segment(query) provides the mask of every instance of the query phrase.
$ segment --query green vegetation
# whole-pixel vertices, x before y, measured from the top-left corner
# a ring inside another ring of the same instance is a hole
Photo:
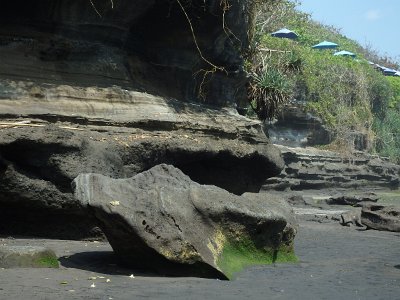
[[[343,36],[339,30],[313,21],[310,15],[295,10],[299,1],[279,0],[268,0],[263,2],[256,18],[256,32],[254,36],[252,55],[248,64],[248,70],[251,80],[249,92],[251,106],[261,119],[273,118],[286,101],[292,98],[306,102],[306,108],[321,118],[334,134],[334,141],[330,147],[340,151],[354,152],[354,139],[357,134],[365,137],[368,142],[367,150],[388,156],[394,161],[400,162],[400,77],[385,77],[369,64],[369,60],[394,68],[400,67],[388,58],[379,57],[370,47],[363,47],[356,42]],[[347,50],[357,54],[357,59],[333,56],[334,50],[317,50],[310,47],[324,40],[339,44],[338,50]],[[294,30],[300,36],[298,40],[293,40],[271,37],[270,33],[284,27]]]
[[[249,95],[252,100],[251,103],[252,108],[256,111],[257,115],[262,119],[273,118],[281,105],[286,103],[290,99],[292,92],[291,82],[284,73],[275,68],[269,68],[265,67],[258,72],[252,74],[248,90]]]
[[[292,247],[283,248],[283,247],[277,250],[270,249],[266,250],[257,248],[255,244],[249,239],[245,237],[241,237],[240,242],[233,239],[227,240],[224,244],[222,251],[217,262],[218,267],[226,274],[229,279],[233,278],[234,274],[248,267],[256,265],[269,264],[277,262],[297,262],[298,260]]]
[[[59,263],[55,254],[52,250],[35,249],[35,247],[23,246],[11,246],[4,249],[6,250],[1,250],[0,257],[0,266],[7,268],[19,267],[26,268],[59,268]]]
[[[57,259],[54,255],[54,253],[50,253],[48,254],[40,257],[36,262],[36,263],[39,267],[50,268],[59,268],[59,263]]]
[[[377,133],[376,144],[376,148],[377,152],[384,156],[389,157],[393,162],[400,163],[400,112],[395,109],[389,109],[384,118],[382,119],[376,119],[374,128]]]
[[[398,77],[387,77],[387,81],[389,82],[390,86],[391,89],[393,93],[390,98],[389,101],[389,106],[391,109],[395,109],[400,110],[400,78]]]
[[[59,268],[58,259],[51,256],[46,256],[48,257],[44,257],[40,258],[37,262],[37,265],[44,268]]]
[[[381,114],[380,118],[375,118],[374,128],[377,133],[376,144],[376,148],[377,152],[381,154],[390,158],[394,162],[400,164],[400,77],[387,77],[387,81],[389,82],[392,93],[389,98],[387,110]]]

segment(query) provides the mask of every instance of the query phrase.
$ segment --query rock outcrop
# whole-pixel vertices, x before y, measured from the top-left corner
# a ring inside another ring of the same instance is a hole
[[[53,250],[48,249],[44,247],[34,246],[10,246],[0,245],[0,267],[3,268],[58,268],[59,264],[56,256]]]
[[[267,177],[277,175],[283,166],[283,162],[278,151],[271,145],[262,133],[260,124],[227,112],[203,108],[191,105],[181,105],[176,101],[175,109],[162,102],[150,101],[155,99],[147,95],[148,101],[143,104],[113,105],[114,113],[109,112],[110,118],[96,118],[82,110],[79,114],[84,122],[80,124],[73,118],[62,112],[62,107],[57,111],[53,110],[52,118],[45,115],[38,117],[28,114],[18,120],[29,120],[31,124],[14,125],[15,119],[3,120],[4,127],[0,131],[0,155],[1,159],[0,178],[0,201],[2,208],[0,212],[0,231],[24,234],[31,232],[38,223],[38,233],[55,237],[62,231],[67,234],[84,233],[84,228],[90,228],[84,210],[78,205],[73,197],[70,182],[81,173],[94,172],[117,178],[129,177],[161,163],[175,164],[194,180],[206,184],[213,184],[237,194],[249,191],[257,192]],[[48,225],[56,223],[60,226],[53,226],[54,232],[48,232]],[[91,110],[96,115],[96,103],[92,102]],[[121,121],[117,116],[126,114],[126,121]],[[73,103],[68,103],[73,110]],[[58,119],[65,121],[53,122]]]
[[[335,138],[335,133],[319,118],[308,111],[305,101],[301,101],[294,99],[284,106],[282,108],[280,113],[274,121],[264,124],[268,131],[271,141],[275,144],[291,147],[307,147],[321,145],[326,145],[332,142]],[[354,130],[348,130],[348,131],[341,133],[341,139],[346,141],[349,147],[361,152],[370,148],[368,137],[365,133]]]
[[[293,100],[292,102],[284,106],[274,122],[266,123],[265,126],[268,131],[270,139],[275,144],[291,147],[302,147],[329,144],[333,139],[333,134],[323,123],[321,119],[314,116],[310,113],[306,111],[304,103],[306,102]]]
[[[359,206],[358,208],[351,210],[341,214],[340,217],[340,221],[339,221],[342,226],[349,226],[354,225],[359,227],[363,227],[363,225],[361,221],[361,209]]]
[[[326,203],[330,205],[347,205],[357,207],[362,207],[365,203],[370,202],[376,202],[380,199],[379,198],[376,194],[372,193],[368,193],[362,194],[362,193],[354,195],[346,194],[347,195],[342,195],[331,197],[330,198],[326,200]]]
[[[161,163],[169,163],[178,167],[197,182],[216,185],[236,194],[258,191],[266,178],[277,175],[283,167],[283,161],[278,151],[268,141],[259,122],[247,119],[236,114],[235,105],[244,99],[246,79],[242,70],[243,54],[247,48],[250,19],[251,1],[229,1],[229,8],[223,5],[225,1],[204,0],[182,1],[151,0],[117,1],[112,8],[109,0],[92,1],[64,0],[25,1],[17,0],[5,3],[0,12],[0,233],[36,234],[55,237],[72,238],[92,235],[93,221],[85,217],[86,212],[73,197],[70,182],[80,173],[94,172],[115,178],[130,177]],[[195,32],[195,40],[190,25]]]
[[[178,169],[167,165],[160,165],[129,179],[112,179],[101,175],[91,174],[81,174],[74,181],[75,195],[83,205],[89,208],[107,237],[116,254],[123,263],[134,267],[151,269],[168,274],[192,275],[219,278],[231,278],[234,273],[249,265],[262,264],[295,259],[293,252],[293,240],[296,233],[296,224],[292,210],[285,200],[258,194],[247,194],[237,196],[215,186],[201,185],[192,181]]]
[[[400,166],[393,164],[386,160],[370,155],[361,152],[346,158],[338,153],[325,150],[320,150],[313,148],[293,148],[276,145],[282,152],[285,163],[285,168],[279,176],[274,177],[267,179],[266,183],[263,187],[263,190],[287,190],[328,189],[332,188],[339,189],[366,187],[371,190],[375,188],[390,188],[394,189],[399,187],[399,182]]]
[[[363,225],[367,226],[367,228],[383,231],[387,231],[400,232],[400,207],[382,205],[378,204],[370,203],[364,205],[361,211],[361,221]]]

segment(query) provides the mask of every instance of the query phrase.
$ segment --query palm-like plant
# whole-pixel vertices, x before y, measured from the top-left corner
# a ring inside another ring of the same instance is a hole
[[[266,68],[265,70],[261,69],[250,74],[250,80],[248,90],[252,106],[259,118],[263,120],[268,119],[273,119],[284,104],[288,102],[291,97],[293,89],[290,81],[284,73],[272,68]]]

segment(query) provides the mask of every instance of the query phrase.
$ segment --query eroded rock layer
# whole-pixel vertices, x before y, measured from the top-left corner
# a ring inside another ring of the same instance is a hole
[[[325,150],[321,150],[314,148],[293,148],[282,146],[277,146],[282,152],[283,157],[285,161],[285,168],[279,176],[268,179],[263,187],[264,190],[305,190],[363,188],[364,189],[388,188],[395,189],[399,187],[400,182],[399,177],[400,171],[400,167],[384,159],[360,152],[346,157],[345,155]]]
[[[204,0],[179,1],[159,0],[122,0],[113,2],[108,0],[91,1],[87,0],[51,0],[37,1],[16,0],[4,2],[0,14],[0,78],[30,79],[35,82],[89,86],[104,86],[115,85],[137,89],[159,95],[172,97],[185,101],[200,101],[213,104],[225,105],[234,103],[245,96],[245,75],[243,71],[243,52],[247,50],[248,44],[249,18],[251,6],[247,1],[232,0],[228,1]]]
[[[66,214],[83,214],[81,209],[72,196],[70,183],[78,174],[86,172],[96,172],[116,178],[129,177],[161,163],[170,163],[179,167],[194,180],[202,183],[213,184],[238,194],[248,191],[257,192],[267,177],[278,174],[283,165],[279,152],[270,144],[261,131],[260,124],[227,112],[186,105],[182,106],[179,102],[174,102],[175,106],[169,106],[165,103],[156,105],[156,102],[143,104],[108,104],[111,111],[109,119],[90,117],[97,112],[94,100],[88,108],[89,113],[72,116],[60,112],[43,115],[26,114],[23,118],[3,120],[3,127],[0,131],[1,182],[0,187],[0,201],[3,208],[1,212],[3,216],[1,226],[6,227],[9,219],[16,220],[17,216],[34,215],[35,209],[40,217],[32,217],[39,223],[49,223],[53,218],[48,218],[49,212]],[[68,105],[67,100],[64,107],[74,109],[73,101]],[[72,224],[79,224],[74,216]],[[63,220],[60,227],[64,229],[63,223],[71,223]],[[82,222],[86,222],[87,218],[82,218]],[[152,98],[146,94],[145,98]]]

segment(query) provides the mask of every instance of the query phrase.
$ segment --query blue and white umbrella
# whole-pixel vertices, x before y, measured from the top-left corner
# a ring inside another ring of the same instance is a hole
[[[336,56],[347,56],[355,58],[356,56],[357,55],[353,53],[348,51],[342,50],[344,51],[340,51],[333,54]]]
[[[375,64],[374,67],[379,70],[384,74],[382,75],[389,76],[400,76],[400,71],[392,69],[382,66],[378,64]]]
[[[383,72],[383,71],[387,68],[378,64],[373,65],[376,67],[374,68],[376,68]]]
[[[281,38],[296,39],[298,38],[298,34],[286,28],[283,28],[275,32],[271,33],[271,36]]]
[[[384,67],[381,69],[384,75],[389,76],[395,76],[395,75],[397,72],[397,70],[392,69]]]
[[[312,48],[317,49],[333,49],[338,47],[338,44],[332,42],[326,41],[324,41],[316,45],[312,46]]]

